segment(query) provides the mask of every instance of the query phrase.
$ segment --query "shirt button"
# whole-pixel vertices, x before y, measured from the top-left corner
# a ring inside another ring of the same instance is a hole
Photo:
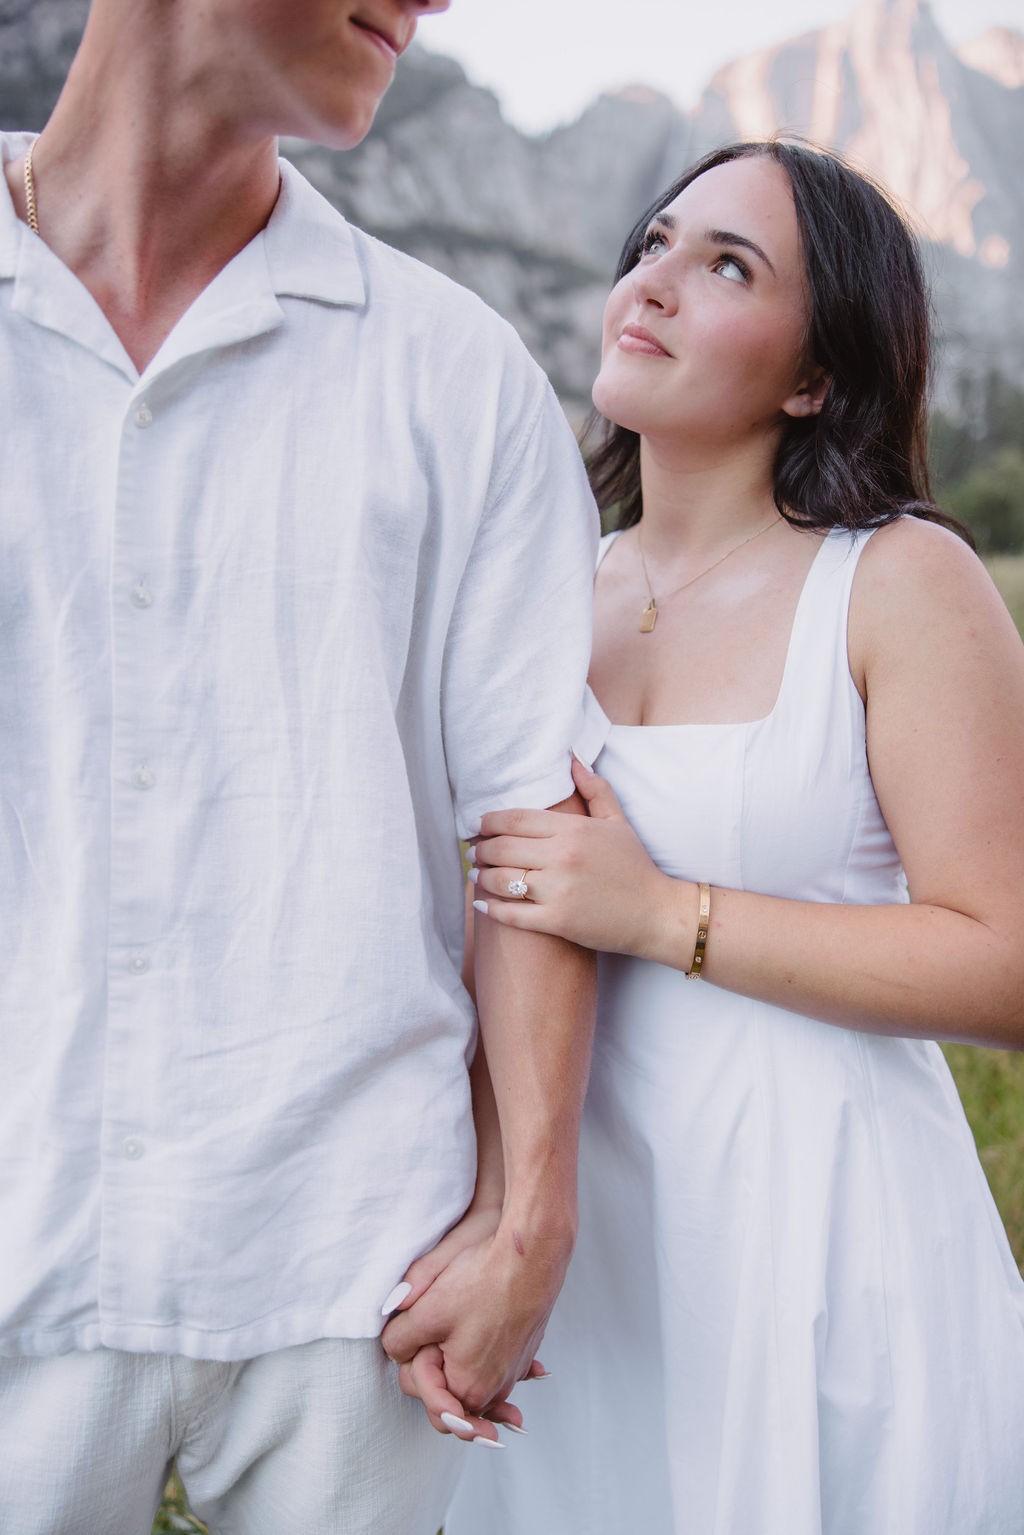
[[[150,964],[148,957],[144,954],[140,953],[134,953],[129,960],[128,967],[132,974],[141,975],[145,973],[149,970]]]
[[[139,1160],[144,1154],[144,1147],[141,1141],[134,1137],[128,1137],[123,1140],[121,1147],[121,1152],[123,1157],[128,1160]]]
[[[152,772],[144,765],[140,764],[135,767],[131,775],[131,781],[134,787],[140,790],[147,790],[153,787],[155,783],[155,778]]]
[[[153,600],[151,592],[143,582],[137,582],[130,591],[130,599],[135,608],[144,609],[150,607]]]
[[[148,427],[152,424],[154,418],[151,410],[145,402],[139,404],[134,413],[134,422],[139,429],[144,429]]]

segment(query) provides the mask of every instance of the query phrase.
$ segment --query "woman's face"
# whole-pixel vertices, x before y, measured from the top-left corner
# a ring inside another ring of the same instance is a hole
[[[777,435],[785,413],[804,416],[819,409],[825,383],[806,355],[810,297],[789,177],[775,161],[759,157],[731,161],[699,176],[649,224],[639,264],[614,287],[605,308],[601,369],[593,390],[594,405],[610,420],[661,444],[703,453]]]

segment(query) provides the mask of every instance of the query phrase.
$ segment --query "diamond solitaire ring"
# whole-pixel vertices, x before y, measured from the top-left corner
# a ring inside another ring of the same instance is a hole
[[[528,885],[526,881],[526,875],[530,870],[524,869],[521,878],[509,882],[507,888],[509,894],[516,897],[525,898],[528,894]]]

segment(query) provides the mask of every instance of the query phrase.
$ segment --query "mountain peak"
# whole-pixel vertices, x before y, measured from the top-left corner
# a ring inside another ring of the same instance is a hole
[[[1005,27],[992,27],[957,49],[957,56],[969,67],[984,73],[1010,89],[1024,87],[1024,33]]]

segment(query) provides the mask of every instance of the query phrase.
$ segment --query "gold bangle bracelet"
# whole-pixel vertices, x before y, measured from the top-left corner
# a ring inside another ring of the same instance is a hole
[[[694,951],[689,969],[685,973],[688,978],[694,979],[700,977],[704,960],[710,920],[710,885],[706,882],[699,882],[699,905],[697,933]]]

